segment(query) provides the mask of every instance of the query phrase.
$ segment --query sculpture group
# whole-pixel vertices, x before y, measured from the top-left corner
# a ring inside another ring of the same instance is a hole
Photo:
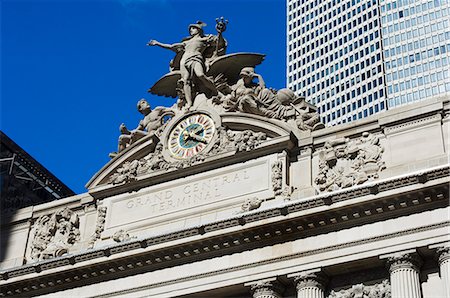
[[[135,130],[128,130],[123,123],[120,127],[121,134],[119,138],[118,151],[109,155],[113,157],[146,135],[159,135],[167,121],[176,114],[189,112],[195,110],[202,100],[207,102],[213,108],[223,113],[231,112],[251,114],[288,123],[303,131],[315,130],[323,127],[318,114],[306,104],[305,99],[296,95],[289,89],[275,90],[267,87],[262,76],[255,71],[255,67],[263,62],[265,55],[254,53],[238,53],[226,54],[227,42],[222,35],[226,30],[228,22],[223,17],[216,19],[216,34],[205,34],[206,23],[199,21],[189,25],[189,36],[176,43],[168,44],[151,39],[146,45],[170,50],[176,53],[170,64],[170,72],[162,76],[148,91],[155,95],[178,98],[177,103],[171,107],[156,107],[153,111],[145,99],[141,99],[138,103],[138,110],[144,117]]]

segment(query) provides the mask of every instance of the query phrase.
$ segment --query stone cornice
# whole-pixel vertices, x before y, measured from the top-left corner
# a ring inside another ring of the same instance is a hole
[[[385,129],[385,134],[388,135],[408,130],[413,128],[422,127],[428,124],[433,123],[440,122],[442,118],[441,114],[436,114],[430,116],[410,121],[393,126],[387,127]]]
[[[114,269],[114,271],[125,271],[143,266],[154,266],[159,269],[167,262],[173,263],[180,259],[186,260],[191,257],[218,255],[261,245],[265,240],[274,241],[291,237],[298,238],[303,232],[309,235],[322,233],[326,231],[353,225],[357,221],[371,221],[381,218],[391,217],[397,210],[403,214],[409,210],[413,212],[431,205],[448,205],[448,176],[449,168],[447,166],[400,177],[396,179],[380,181],[348,190],[316,196],[308,200],[287,202],[275,208],[247,212],[226,220],[148,238],[140,239],[60,257],[15,268],[0,272],[0,280],[7,280],[28,275],[32,273],[43,273],[47,270],[70,265],[77,265],[80,270],[92,270],[82,264],[90,260],[99,259],[97,267],[109,267],[114,257],[124,252],[136,252],[127,255],[123,262],[127,263],[139,256],[140,261],[134,261],[134,265],[129,268],[125,265],[122,269]],[[409,183],[408,188],[417,183],[427,183],[429,186],[417,188],[417,193],[411,192],[402,193],[402,179],[407,179],[416,183]],[[339,202],[338,210],[333,210],[333,216],[328,216],[322,208]],[[382,192],[393,189],[397,189],[397,194],[388,197]],[[170,242],[178,240],[177,250],[170,249]],[[167,246],[158,250],[147,250],[152,246],[162,246]],[[275,222],[262,224],[261,220],[271,219]],[[359,200],[357,211],[354,206],[353,199]],[[184,239],[187,246],[180,245],[179,241]],[[238,227],[249,224],[248,228],[244,230]],[[43,278],[52,280],[57,277],[43,276]],[[377,194],[361,198],[361,194]],[[95,275],[109,274],[109,269],[103,272]],[[211,239],[208,235],[222,235]],[[70,279],[61,283],[72,282],[76,280]],[[290,214],[288,221],[283,216]],[[314,211],[317,206],[322,212]],[[72,275],[77,276],[75,267]],[[143,258],[143,248],[147,249]],[[231,237],[234,241],[226,241]],[[378,191],[384,185],[383,191]],[[378,189],[377,193],[372,191]],[[309,210],[309,214],[304,213]]]
[[[32,287],[29,282],[18,283],[0,288],[0,296],[7,296],[16,294],[25,293],[51,287],[57,285],[69,284],[82,280],[86,281],[98,277],[104,277],[108,275],[113,275],[118,272],[132,271],[138,268],[147,267],[153,263],[144,260],[149,258],[147,257],[137,260],[135,258],[126,262],[113,262],[108,265],[84,268],[79,272],[71,272],[69,277],[66,273],[63,278],[59,275],[53,276],[37,280],[35,276],[31,281]],[[386,240],[444,227],[450,227],[450,221],[422,227],[379,236],[326,247],[262,261],[256,263],[241,265],[198,275],[176,279],[171,281],[153,284],[141,287],[137,287],[131,290],[125,290],[113,293],[115,295],[136,292],[142,290],[158,287],[164,285],[169,285],[196,279],[244,269],[251,268],[263,265],[267,265],[283,261],[292,260],[301,257],[313,255],[373,242]],[[38,271],[29,270],[31,266],[24,266],[20,268],[29,273],[34,273]],[[111,297],[108,293],[107,295],[100,295],[95,297]],[[167,258],[163,258],[158,261],[163,262]],[[206,253],[203,251],[199,251],[197,254]],[[65,261],[64,265],[71,263]]]
[[[307,251],[286,256],[262,261],[256,263],[241,265],[224,269],[187,277],[176,279],[170,281],[152,284],[128,290],[119,291],[109,294],[95,296],[98,298],[115,297],[121,294],[127,294],[158,287],[165,286],[198,279],[216,275],[255,267],[264,265],[268,265],[283,261],[296,259],[296,258],[318,254],[350,247],[389,239],[393,239],[397,237],[414,234],[414,233],[427,231],[441,227],[450,227],[450,222],[441,223],[441,224],[426,226],[416,229],[412,229],[372,238],[368,238],[339,245],[334,245],[315,250]]]

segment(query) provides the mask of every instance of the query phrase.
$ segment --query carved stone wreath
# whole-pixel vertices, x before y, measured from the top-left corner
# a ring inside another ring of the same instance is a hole
[[[326,142],[324,148],[319,155],[319,171],[314,181],[320,192],[327,191],[332,191],[364,183],[366,181],[375,179],[379,177],[379,172],[385,168],[385,163],[381,160],[384,149],[380,144],[380,137],[366,132],[359,138],[352,140],[345,138],[338,139]]]
[[[254,149],[267,139],[267,134],[260,132],[254,132],[250,130],[241,131],[237,132],[229,130],[221,126],[217,130],[217,137],[210,151],[196,155],[189,159],[174,161],[167,161],[162,154],[163,148],[163,143],[158,143],[155,148],[155,151],[140,159],[126,162],[120,167],[116,171],[110,178],[110,183],[117,184],[134,181],[139,176],[144,174],[161,170],[172,170],[184,168],[203,162],[208,157],[234,150],[237,152],[250,151]]]

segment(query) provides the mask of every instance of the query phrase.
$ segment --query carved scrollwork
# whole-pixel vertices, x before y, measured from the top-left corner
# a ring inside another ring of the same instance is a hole
[[[251,211],[259,208],[261,205],[263,201],[260,199],[256,197],[254,197],[245,200],[241,207],[243,213],[244,212]]]
[[[415,254],[411,254],[407,253],[405,254],[401,254],[393,256],[388,258],[388,260],[387,264],[389,268],[389,271],[392,272],[399,269],[406,268],[411,268],[417,271],[418,271],[421,266],[423,262],[419,256]]]
[[[376,135],[365,132],[361,137],[355,140],[351,140],[347,138],[338,139],[326,142],[323,150],[320,152],[319,171],[315,179],[315,183],[318,187],[319,191],[331,191],[353,186],[375,179],[379,177],[379,172],[385,168],[385,163],[381,160],[384,149],[380,144],[380,137]]]
[[[438,256],[438,260],[439,264],[441,264],[450,260],[450,247],[440,247],[442,248],[438,248],[436,252]]]
[[[345,289],[338,291],[331,291],[328,298],[391,298],[391,288],[390,284],[388,280],[383,280],[382,282],[374,285],[368,285],[360,284],[354,285],[349,289]]]
[[[131,237],[128,232],[122,229],[113,234],[112,239],[116,242],[120,242],[118,243],[130,241],[131,240],[137,237],[134,237],[136,236]]]
[[[155,148],[155,151],[140,159],[126,162],[120,167],[116,171],[109,179],[110,183],[115,184],[130,182],[136,180],[138,176],[148,173],[161,170],[172,170],[184,168],[203,162],[207,158],[222,153],[235,150],[237,152],[250,151],[254,149],[267,139],[267,134],[260,132],[254,132],[250,130],[238,131],[232,131],[220,126],[217,130],[217,136],[210,150],[196,155],[188,159],[173,161],[166,160],[163,155],[163,143],[158,143]]]
[[[34,237],[31,243],[31,259],[37,261],[58,257],[68,252],[70,247],[79,240],[80,236],[78,215],[67,208],[63,208],[50,215],[44,215],[38,218],[34,226]]]
[[[99,207],[97,213],[97,219],[96,228],[94,234],[92,235],[88,244],[88,248],[93,248],[96,240],[100,238],[101,234],[104,230],[105,226],[106,214],[107,208],[105,207]]]
[[[283,193],[282,180],[283,177],[282,172],[283,162],[280,160],[276,160],[272,165],[272,186],[275,196],[279,196]]]
[[[328,281],[328,279],[324,274],[320,273],[306,273],[295,277],[294,280],[296,284],[297,291],[299,291],[304,288],[318,288],[322,290],[324,290],[326,285]]]
[[[251,286],[250,290],[251,288],[252,296],[255,298],[282,298],[281,294],[283,293],[284,289],[284,288],[279,282],[275,281],[262,281],[264,282],[259,282],[252,285]]]

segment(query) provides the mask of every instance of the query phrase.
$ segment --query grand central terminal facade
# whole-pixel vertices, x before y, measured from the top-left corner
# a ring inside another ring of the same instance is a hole
[[[350,123],[324,128],[314,107],[288,89],[275,90],[267,87],[262,76],[255,71],[265,55],[254,53],[226,53],[226,43],[222,35],[226,28],[225,20],[217,20],[216,35],[204,34],[204,22],[190,25],[190,36],[179,43],[169,45],[150,40],[149,45],[176,51],[170,70],[148,91],[152,94],[179,98],[174,107],[153,107],[145,100],[140,100],[136,106],[144,118],[133,131],[122,125],[117,150],[109,155],[113,158],[87,182],[87,192],[42,204],[19,209],[2,219],[2,257],[0,265],[0,295],[24,297],[219,297],[396,297],[450,297],[449,142],[450,97],[440,97],[399,108]]]

